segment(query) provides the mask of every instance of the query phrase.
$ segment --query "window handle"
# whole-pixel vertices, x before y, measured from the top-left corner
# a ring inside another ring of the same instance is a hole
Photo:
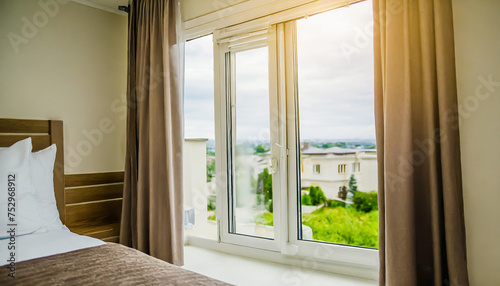
[[[271,161],[271,174],[275,174],[278,170],[278,159],[274,158]]]

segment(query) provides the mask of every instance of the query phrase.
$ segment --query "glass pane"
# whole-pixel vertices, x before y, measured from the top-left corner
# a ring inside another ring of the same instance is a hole
[[[269,174],[271,157],[270,150],[271,144],[270,135],[269,91],[268,68],[268,49],[267,47],[235,53],[235,95],[233,99],[233,157],[234,179],[232,193],[234,216],[234,233],[270,238],[274,238],[273,223],[272,182],[272,175]]]
[[[185,48],[185,91],[184,104],[185,130],[183,179],[184,187],[184,206],[186,210],[194,208],[195,216],[195,224],[188,226],[188,234],[217,239],[216,212],[215,154],[214,93],[213,52],[212,35],[195,39],[187,42]]]
[[[298,21],[298,68],[301,160],[301,203],[302,239],[374,248],[378,248],[377,166],[374,119],[374,90],[372,26],[372,5],[370,0]]]

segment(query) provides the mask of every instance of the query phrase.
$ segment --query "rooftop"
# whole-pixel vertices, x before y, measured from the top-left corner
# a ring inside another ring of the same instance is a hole
[[[306,145],[301,148],[301,153],[304,155],[325,155],[329,154],[338,155],[347,155],[359,153],[361,152],[366,153],[376,153],[376,149],[358,149],[342,148],[338,147],[326,148],[318,148],[313,146],[307,145]]]

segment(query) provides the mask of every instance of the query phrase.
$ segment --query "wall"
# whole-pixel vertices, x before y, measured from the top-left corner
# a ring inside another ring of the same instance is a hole
[[[124,170],[125,137],[125,111],[121,99],[126,90],[127,18],[122,16],[64,0],[41,0],[40,3],[48,3],[42,7],[37,0],[0,0],[0,117],[7,118],[46,119],[58,119],[64,121],[66,173],[71,173]]]
[[[500,25],[500,0],[485,0],[481,1],[467,0],[454,0],[456,56],[461,123],[460,128],[461,134],[465,216],[467,240],[469,269],[471,285],[500,285],[500,175],[500,150],[499,146],[500,138],[500,34],[498,29]],[[492,80],[493,84],[483,84]]]
[[[203,1],[197,0],[181,0],[181,10],[182,18],[184,21],[193,19],[200,16],[213,12],[218,11],[231,6],[244,2],[249,0],[201,0]]]
[[[207,205],[209,192],[208,188],[206,163],[207,164],[207,139],[185,139],[183,147],[183,177],[184,209],[187,210],[193,208],[195,212],[195,223],[193,228],[185,231],[185,235],[193,235],[217,240],[217,226],[215,221],[210,221],[207,219],[209,215],[213,215],[216,213],[207,211]]]

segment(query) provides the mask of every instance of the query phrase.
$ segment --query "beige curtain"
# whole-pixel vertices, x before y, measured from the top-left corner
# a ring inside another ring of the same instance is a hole
[[[380,251],[380,285],[468,285],[462,193],[455,68],[453,22],[451,0],[373,0],[374,9],[376,122],[379,165]]]
[[[120,238],[120,242],[158,258],[177,265],[183,265],[183,250],[182,169],[182,147],[183,137],[181,83],[181,56],[182,46],[178,38],[178,20],[176,1],[168,0],[134,0],[130,7],[129,22],[128,79],[128,92],[127,143],[125,181]]]

